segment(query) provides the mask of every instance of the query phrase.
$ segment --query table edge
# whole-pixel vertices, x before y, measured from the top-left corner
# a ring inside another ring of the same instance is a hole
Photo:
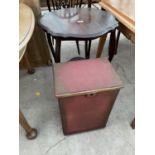
[[[105,2],[106,1],[102,2],[103,1],[99,2],[99,5],[106,10],[110,12],[123,24],[131,30],[131,31],[135,33],[135,21],[132,19],[128,17],[124,14],[121,13],[111,5]]]
[[[25,4],[24,3],[20,3],[20,5],[23,5],[28,8],[28,9],[31,13],[32,17],[31,15],[32,21],[32,22],[29,30],[25,36],[19,44],[19,51],[20,53],[24,47],[25,48],[31,37],[33,33],[35,25],[35,19],[34,14],[31,8]],[[23,55],[24,54],[20,54],[19,52],[19,59],[20,61],[21,59]]]

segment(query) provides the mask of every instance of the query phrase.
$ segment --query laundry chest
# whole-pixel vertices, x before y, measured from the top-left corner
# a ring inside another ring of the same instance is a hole
[[[58,99],[60,110],[62,121],[62,125],[64,134],[69,134],[105,127],[111,110],[119,91],[122,86],[122,83],[119,77],[114,70],[107,58],[96,58],[98,59],[81,60],[62,63],[58,63],[54,64],[54,69],[53,67],[55,90],[55,95]]]

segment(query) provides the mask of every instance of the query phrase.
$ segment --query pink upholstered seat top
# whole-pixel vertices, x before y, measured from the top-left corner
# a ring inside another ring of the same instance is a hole
[[[99,58],[95,59],[83,60],[76,61],[72,61],[64,63],[58,63],[54,65],[54,75],[55,93],[56,97],[64,97],[77,95],[84,94],[88,94],[100,92],[110,90],[116,89],[120,89],[123,85],[122,86],[122,82],[110,63],[107,59],[108,58]]]

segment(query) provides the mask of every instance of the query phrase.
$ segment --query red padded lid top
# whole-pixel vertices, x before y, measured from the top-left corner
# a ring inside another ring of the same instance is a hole
[[[58,63],[54,64],[54,75],[55,89],[55,93],[56,97],[62,97],[78,95],[83,94],[88,94],[114,89],[119,89],[122,87],[122,83],[119,77],[114,70],[111,65],[107,58],[98,58],[96,59],[82,60],[66,62],[64,63]]]

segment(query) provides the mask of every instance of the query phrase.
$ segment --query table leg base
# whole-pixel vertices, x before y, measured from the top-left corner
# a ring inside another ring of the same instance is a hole
[[[135,117],[131,123],[132,130],[133,129],[135,129]]]
[[[52,59],[49,59],[47,62],[48,67],[49,66],[52,66],[53,64]]]
[[[26,133],[26,135],[27,139],[31,140],[36,138],[37,136],[37,130],[33,128],[32,129],[31,131]]]
[[[22,126],[26,133],[26,137],[30,140],[35,139],[37,136],[37,130],[33,128],[31,128],[31,127],[24,116],[24,115],[21,111],[20,109],[19,114],[19,121],[21,126]]]
[[[28,69],[27,73],[28,71],[28,74],[34,74],[35,73],[35,69],[33,68],[29,69]]]
[[[27,68],[27,72],[30,74],[34,74],[35,73],[35,69],[33,68],[32,67],[28,59],[27,52],[26,52],[23,57],[23,61],[24,61]]]

